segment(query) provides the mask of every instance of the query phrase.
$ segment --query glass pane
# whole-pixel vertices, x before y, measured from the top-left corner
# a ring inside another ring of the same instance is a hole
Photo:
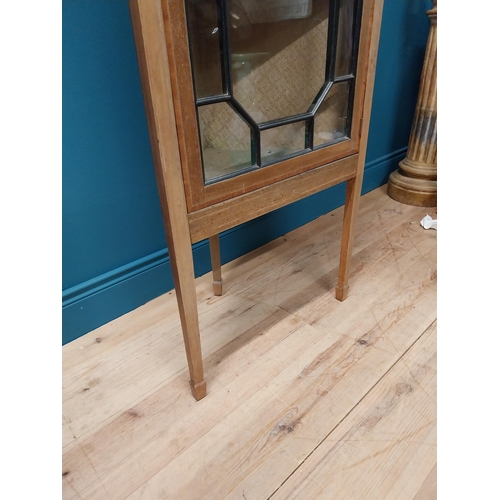
[[[306,112],[324,82],[325,74],[329,0],[268,0],[264,1],[248,0],[230,0],[229,5],[230,37],[232,56],[233,91],[236,98],[258,123]]]
[[[250,128],[227,103],[219,103],[198,107],[198,113],[205,180],[208,181],[220,176],[230,174],[251,166],[250,133]]]
[[[314,147],[335,141],[347,135],[347,123],[350,82],[341,82],[334,85],[320,107],[315,117],[314,132]]]
[[[196,95],[199,98],[222,94],[223,90],[222,85],[220,51],[216,1],[214,0],[186,0],[186,8],[188,29],[191,52],[191,59],[193,67]]]
[[[339,20],[339,24],[337,42],[337,49],[335,71],[335,77],[344,76],[350,74],[350,65],[354,44],[354,8],[355,0],[340,0]]]
[[[261,150],[262,162],[265,163],[276,161],[284,157],[301,151],[305,149],[305,122],[300,122],[284,125],[271,129],[265,130],[261,132]]]

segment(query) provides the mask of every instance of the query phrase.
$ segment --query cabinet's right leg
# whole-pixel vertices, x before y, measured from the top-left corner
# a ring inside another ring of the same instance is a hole
[[[349,287],[348,282],[353,244],[355,224],[359,203],[359,199],[361,190],[362,176],[358,174],[356,177],[347,181],[346,198],[342,230],[342,240],[341,244],[339,268],[338,283],[335,289],[336,300],[343,301],[347,298]]]
[[[212,266],[213,278],[213,289],[215,296],[222,296],[222,288],[223,282],[221,272],[220,245],[219,235],[217,234],[209,238],[210,253]]]

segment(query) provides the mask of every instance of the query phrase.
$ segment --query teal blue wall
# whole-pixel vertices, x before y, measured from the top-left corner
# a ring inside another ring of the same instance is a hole
[[[64,344],[172,289],[173,285],[153,167],[130,17],[127,0],[63,0],[63,259],[63,305],[62,312]],[[432,6],[430,0],[385,0],[363,193],[368,192],[385,183],[405,153],[415,106],[429,23],[424,12]],[[340,185],[223,233],[221,237],[222,260],[227,262],[343,204],[346,186]],[[201,275],[211,270],[207,241],[193,245],[196,275]]]

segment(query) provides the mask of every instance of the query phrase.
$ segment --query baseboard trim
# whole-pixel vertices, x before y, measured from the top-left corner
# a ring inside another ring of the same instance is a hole
[[[173,283],[168,252],[166,248],[63,291],[62,296],[62,340],[65,344],[173,289]],[[345,200],[345,183],[343,183],[226,231],[221,234],[221,259],[224,264],[311,221],[320,216],[343,205]],[[387,183],[390,173],[396,169],[398,164],[405,156],[407,148],[403,148],[366,164],[362,191],[362,195]],[[208,239],[193,245],[193,252],[196,276],[201,276],[211,270]]]

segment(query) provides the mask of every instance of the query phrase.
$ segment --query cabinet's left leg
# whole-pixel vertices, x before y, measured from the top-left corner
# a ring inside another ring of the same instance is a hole
[[[213,278],[213,291],[216,296],[222,296],[222,288],[223,282],[221,272],[220,245],[219,235],[217,234],[209,238],[210,253],[212,266]]]
[[[206,384],[204,379],[203,364],[200,337],[197,302],[194,273],[193,257],[190,243],[188,241],[184,248],[180,249],[178,242],[174,243],[171,238],[168,238],[171,265],[175,286],[180,318],[184,341],[190,376],[190,384],[193,395],[197,401],[201,399],[206,395]]]
[[[165,39],[165,27],[163,21],[162,3],[158,0],[130,0],[130,7],[146,109],[158,189],[179,310],[182,329],[190,375],[190,383],[194,397],[198,400],[206,396],[206,385],[204,379],[194,275],[194,268],[187,208],[179,148],[169,67],[169,61]]]

